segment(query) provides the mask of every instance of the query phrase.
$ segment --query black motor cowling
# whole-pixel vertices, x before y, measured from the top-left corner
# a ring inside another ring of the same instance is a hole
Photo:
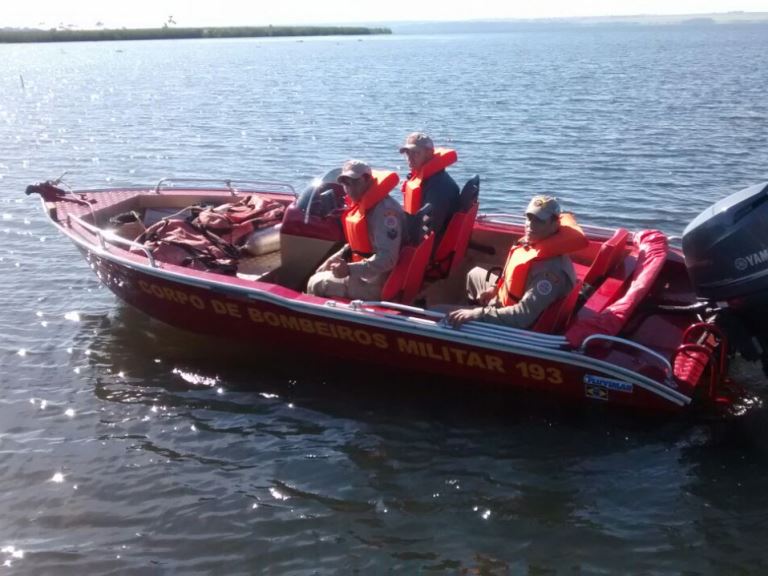
[[[768,181],[737,192],[716,203],[703,212],[686,227],[682,240],[686,266],[693,286],[698,296],[712,302],[720,302],[715,322],[727,333],[732,351],[737,351],[748,361],[762,360],[764,373],[768,376]]]
[[[739,191],[719,201],[703,212],[688,225],[683,234],[682,243],[687,269],[695,291],[701,297],[712,300],[723,301],[768,292],[768,181]]]

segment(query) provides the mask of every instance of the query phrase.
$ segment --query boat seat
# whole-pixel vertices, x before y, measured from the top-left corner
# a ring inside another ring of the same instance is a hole
[[[578,280],[575,285],[566,296],[558,300],[545,310],[537,320],[532,329],[537,332],[556,334],[561,333],[567,328],[574,315],[589,297],[597,294],[595,301],[599,300],[602,304],[601,309],[609,302],[605,301],[619,290],[623,282],[606,277],[616,266],[623,255],[629,235],[628,231],[620,228],[616,230],[612,237],[601,245],[597,254],[588,268],[580,265],[574,264]],[[603,291],[595,291],[607,282]]]
[[[579,280],[565,297],[558,299],[543,312],[536,321],[532,328],[533,331],[542,333],[555,334],[562,333],[568,325],[576,309],[576,304],[581,293],[583,282]]]
[[[396,264],[387,279],[382,289],[381,300],[390,301],[411,304],[420,291],[429,259],[432,253],[434,242],[434,231],[429,231],[420,240],[417,245],[405,245],[401,250]]]
[[[448,277],[459,266],[465,255],[471,236],[479,206],[478,200],[480,179],[478,174],[467,181],[461,191],[459,198],[459,208],[452,216],[429,264],[427,276],[432,279],[439,279]]]
[[[637,259],[629,285],[621,297],[616,298],[624,286],[625,280],[611,277],[607,278],[585,304],[576,321],[566,332],[566,337],[573,346],[580,346],[584,339],[593,334],[617,335],[629,320],[636,308],[648,294],[659,275],[667,257],[668,247],[667,238],[661,231],[647,230],[636,235]]]
[[[621,228],[616,230],[612,237],[603,243],[591,264],[582,277],[583,282],[579,296],[574,304],[576,312],[585,306],[589,309],[598,312],[610,304],[617,298],[625,283],[631,270],[625,267],[625,276],[621,278],[609,276],[616,268],[625,255],[626,244],[630,234],[627,230]]]
[[[626,229],[618,228],[611,238],[603,243],[588,270],[584,278],[584,284],[592,286],[597,286],[613,269],[617,264],[624,253],[629,233]]]

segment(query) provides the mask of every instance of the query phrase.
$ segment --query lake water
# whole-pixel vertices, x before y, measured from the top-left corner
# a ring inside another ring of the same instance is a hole
[[[150,184],[165,176],[280,179],[301,188],[309,178],[354,156],[405,173],[398,146],[407,133],[420,128],[458,151],[457,180],[482,175],[481,210],[518,213],[533,193],[555,194],[587,224],[655,228],[677,235],[697,213],[724,195],[768,178],[768,26],[608,28],[479,35],[27,45],[0,46],[0,574],[765,574],[768,570],[768,416],[756,411],[730,422],[682,418],[661,420],[516,396],[494,397],[470,387],[453,389],[398,373],[352,374],[298,353],[270,362],[267,342],[258,359],[227,344],[205,342],[151,321],[103,290],[79,254],[44,222],[36,199],[23,196],[25,185],[67,172],[72,187]],[[768,397],[760,373],[748,366],[738,367],[760,398]]]

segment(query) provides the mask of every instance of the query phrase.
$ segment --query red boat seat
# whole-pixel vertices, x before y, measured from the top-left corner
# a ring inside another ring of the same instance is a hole
[[[588,268],[575,264],[574,266],[580,279],[568,294],[551,305],[539,318],[533,326],[533,330],[537,332],[557,334],[565,330],[568,326],[579,305],[582,294],[592,293],[598,285],[606,281],[606,277],[615,267],[624,253],[629,232],[624,229],[617,229],[613,236],[602,244],[596,256]],[[623,282],[608,279],[608,289],[598,294],[597,299],[603,300],[603,308],[606,303],[604,297],[606,293],[613,294]]]
[[[432,279],[446,278],[457,268],[463,259],[470,240],[479,206],[478,198],[479,192],[479,175],[475,175],[463,186],[459,199],[459,209],[451,218],[444,234],[441,239],[429,264],[428,277]]]
[[[647,295],[666,261],[668,245],[666,236],[662,232],[654,230],[647,230],[638,234],[636,238],[638,257],[629,285],[622,296],[614,300],[624,284],[624,280],[610,277],[605,280],[585,304],[585,309],[579,315],[576,321],[566,332],[566,337],[573,346],[580,346],[584,339],[593,334],[616,335],[621,331],[637,307]]]
[[[611,238],[603,243],[584,278],[584,283],[591,286],[595,286],[610,273],[617,264],[624,253],[629,233],[626,229],[618,228]]]
[[[401,250],[396,264],[386,281],[382,289],[381,299],[385,301],[393,301],[408,304],[412,303],[420,291],[429,260],[434,246],[434,232],[430,232],[423,236],[417,245],[405,245]]]
[[[560,333],[565,330],[570,322],[576,307],[583,285],[582,281],[577,281],[575,285],[566,296],[558,300],[548,307],[539,317],[532,328],[535,332],[554,334]]]

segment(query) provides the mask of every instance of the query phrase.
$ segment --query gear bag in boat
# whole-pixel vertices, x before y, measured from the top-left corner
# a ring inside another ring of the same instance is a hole
[[[237,202],[211,207],[194,206],[185,211],[191,215],[183,219],[164,218],[148,228],[137,240],[150,250],[156,259],[165,263],[178,265],[200,270],[234,275],[237,270],[237,262],[245,250],[250,235],[255,232],[276,226],[282,222],[285,206],[277,201],[250,195]]]

